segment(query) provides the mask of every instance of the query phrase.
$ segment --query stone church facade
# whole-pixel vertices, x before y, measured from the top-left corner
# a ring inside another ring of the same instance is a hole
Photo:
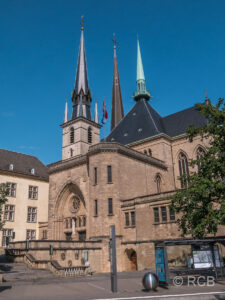
[[[134,95],[134,107],[124,116],[116,52],[116,46],[114,45],[113,91],[112,98],[111,132],[102,142],[100,138],[100,127],[96,102],[95,107],[95,117],[91,117],[91,104],[92,96],[89,88],[84,41],[84,28],[82,27],[75,85],[72,95],[73,110],[72,119],[68,120],[68,106],[66,102],[64,121],[62,125],[62,160],[48,165],[49,179],[48,225],[41,230],[47,230],[47,240],[31,241],[27,250],[33,257],[25,259],[31,264],[38,260],[43,267],[43,260],[48,264],[54,260],[58,262],[62,267],[77,266],[88,262],[92,270],[99,272],[110,272],[109,249],[109,234],[111,224],[116,226],[117,271],[156,269],[155,251],[158,243],[167,240],[180,240],[180,235],[176,221],[178,217],[169,207],[170,197],[176,189],[183,188],[188,184],[179,180],[179,176],[193,171],[187,163],[192,159],[203,155],[207,149],[207,142],[196,137],[191,144],[187,139],[186,130],[190,124],[198,127],[206,124],[204,117],[193,107],[162,118],[149,102],[151,96],[145,85],[145,79],[139,43],[137,47],[137,89]],[[26,254],[23,243],[12,244],[11,248],[15,248],[15,253]],[[186,260],[190,252],[190,247],[184,246],[181,250]],[[224,228],[220,228],[218,234],[223,236]],[[54,250],[49,251],[49,247]]]
[[[176,222],[177,217],[169,207],[169,198],[176,189],[182,187],[178,176],[191,171],[188,165],[189,160],[205,153],[207,144],[198,137],[190,144],[185,133],[188,126],[192,124],[196,126],[204,125],[206,121],[193,107],[164,118],[159,115],[148,102],[151,97],[150,93],[146,89],[139,43],[138,44],[137,71],[137,90],[134,94],[135,105],[129,113],[124,117],[116,53],[116,49],[114,45],[114,60],[111,133],[104,141],[100,141],[100,126],[98,120],[97,106],[94,120],[91,119],[90,107],[91,103],[91,94],[88,82],[84,42],[84,33],[81,27],[81,39],[75,86],[72,97],[73,105],[72,119],[68,120],[66,103],[64,122],[62,126],[63,135],[62,160],[49,165],[49,207],[48,240],[65,240],[73,242],[96,241],[101,241],[102,249],[101,253],[95,254],[90,251],[88,262],[101,272],[110,270],[108,250],[109,231],[111,224],[116,226],[118,271],[154,268],[155,264],[155,242],[168,239],[179,239],[180,235]]]

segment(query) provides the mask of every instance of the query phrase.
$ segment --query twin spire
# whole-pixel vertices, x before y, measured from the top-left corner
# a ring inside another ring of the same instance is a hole
[[[72,119],[79,117],[84,117],[91,120],[91,111],[90,106],[92,99],[91,93],[89,88],[87,68],[85,48],[84,41],[84,34],[83,19],[82,22],[80,44],[77,66],[76,76],[74,89],[72,93],[73,108]],[[117,41],[113,40],[114,44],[114,54],[113,77],[112,98],[111,121],[111,132],[123,118],[124,114],[121,92],[117,60],[116,49],[116,42]],[[141,99],[149,100],[151,96],[148,90],[146,90],[144,73],[142,61],[140,47],[138,39],[137,41],[137,89],[134,95],[134,100],[137,101]],[[66,100],[64,119],[64,123],[68,122],[68,105]],[[95,112],[94,121],[99,124],[97,101],[95,104]]]
[[[124,115],[123,105],[122,100],[120,85],[119,75],[118,68],[116,50],[116,42],[117,41],[113,40],[114,44],[114,56],[113,75],[113,79],[112,98],[111,119],[111,132],[115,126],[123,119]]]
[[[91,113],[90,104],[92,99],[91,94],[89,87],[88,78],[87,68],[86,57],[84,41],[84,29],[83,24],[82,22],[81,32],[80,45],[77,65],[77,69],[74,89],[72,94],[73,108],[72,119],[74,119],[78,117],[84,117],[90,120],[91,120]]]
[[[141,99],[149,100],[151,96],[149,91],[146,90],[145,79],[143,67],[140,48],[139,41],[138,39],[137,42],[137,82],[136,80],[137,85],[137,89],[134,94],[134,100],[137,101]]]

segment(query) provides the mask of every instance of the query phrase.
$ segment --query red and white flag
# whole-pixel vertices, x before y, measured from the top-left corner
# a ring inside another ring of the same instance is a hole
[[[102,124],[105,124],[107,119],[108,119],[108,114],[106,109],[105,100],[103,102],[103,111]]]

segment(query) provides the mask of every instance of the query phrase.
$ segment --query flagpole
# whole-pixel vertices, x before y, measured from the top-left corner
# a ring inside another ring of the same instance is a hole
[[[106,127],[105,129],[106,122],[104,125],[104,141],[106,141]]]

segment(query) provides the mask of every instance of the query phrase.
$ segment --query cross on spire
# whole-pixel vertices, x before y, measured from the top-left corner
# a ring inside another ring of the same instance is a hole
[[[85,26],[84,20],[84,16],[82,14],[80,22],[81,26],[81,30],[84,30],[84,24]]]

